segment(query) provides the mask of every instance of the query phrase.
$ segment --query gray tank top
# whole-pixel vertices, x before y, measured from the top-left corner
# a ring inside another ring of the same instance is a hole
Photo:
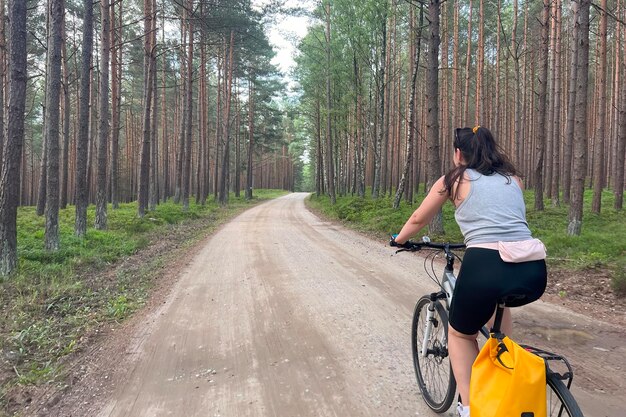
[[[470,191],[464,200],[456,209],[455,218],[463,234],[466,245],[480,243],[516,241],[528,240],[532,238],[526,219],[526,211],[521,188],[515,179],[498,174],[488,175],[483,175],[472,169],[467,169],[466,172],[470,178]]]

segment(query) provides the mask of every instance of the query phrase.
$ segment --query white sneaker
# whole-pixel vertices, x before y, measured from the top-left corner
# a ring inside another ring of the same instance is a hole
[[[464,406],[460,403],[458,403],[457,407],[457,411],[458,417],[470,417],[470,407],[468,406]]]

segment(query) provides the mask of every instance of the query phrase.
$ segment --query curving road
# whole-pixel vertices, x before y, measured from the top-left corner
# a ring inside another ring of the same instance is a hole
[[[312,215],[304,206],[305,194],[292,194],[252,208],[222,227],[190,262],[165,302],[138,323],[122,360],[125,372],[116,378],[113,391],[97,400],[99,417],[128,416],[216,416],[229,417],[266,416],[434,416],[421,401],[416,387],[409,343],[410,321],[416,299],[435,288],[424,274],[421,258],[407,254],[396,254],[382,242],[371,240]],[[559,349],[584,371],[581,381],[586,390],[577,389],[587,416],[621,416],[626,403],[624,358],[626,342],[623,329],[591,327],[589,319],[540,301],[533,306],[520,309],[513,314],[525,341],[554,348],[556,340],[563,343]]]

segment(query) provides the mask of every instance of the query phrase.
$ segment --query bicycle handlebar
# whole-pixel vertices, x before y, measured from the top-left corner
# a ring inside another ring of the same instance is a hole
[[[425,247],[428,248],[446,250],[462,249],[466,247],[464,243],[438,243],[430,242],[430,240],[426,238],[421,242],[412,241],[410,240],[402,244],[398,244],[393,239],[390,243],[390,246],[399,248],[399,251],[418,251]]]

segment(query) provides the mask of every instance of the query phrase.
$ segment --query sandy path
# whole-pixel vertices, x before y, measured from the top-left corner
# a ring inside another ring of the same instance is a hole
[[[119,370],[108,378],[109,389],[101,389],[98,398],[61,400],[56,408],[65,415],[132,416],[242,416],[434,416],[421,401],[415,382],[409,342],[410,322],[414,304],[419,296],[435,288],[424,274],[421,260],[410,254],[396,254],[382,242],[366,239],[333,223],[322,221],[304,208],[304,194],[292,194],[250,209],[219,230],[189,263],[165,301],[135,324],[131,339],[125,341],[125,354],[107,360],[118,363]],[[514,312],[525,341],[556,349],[572,360],[583,388],[575,391],[581,398],[586,416],[621,416],[626,403],[624,358],[626,342],[625,330],[608,327],[597,328],[586,318],[546,303],[540,302]]]

